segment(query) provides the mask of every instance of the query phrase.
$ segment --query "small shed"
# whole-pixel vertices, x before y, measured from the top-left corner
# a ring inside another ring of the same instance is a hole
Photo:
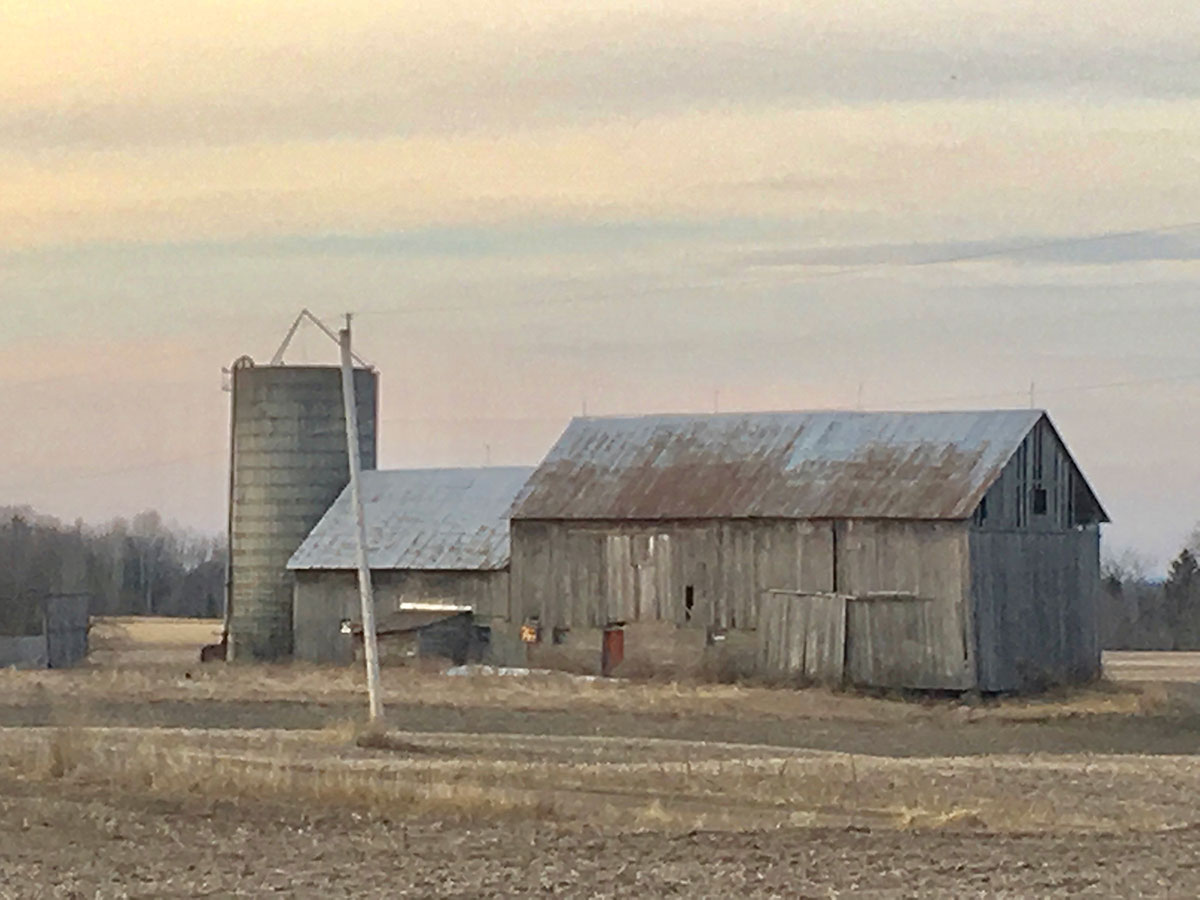
[[[68,668],[76,665],[87,659],[88,649],[90,594],[57,594],[28,601],[22,615],[8,617],[12,620],[6,629],[9,633],[0,633],[0,668],[12,667],[25,669]]]
[[[534,621],[560,645],[581,639],[590,653],[599,651],[598,628],[626,622],[626,660],[637,653],[638,631],[653,636],[652,658],[676,660],[739,647],[741,669],[773,676],[896,688],[1003,691],[1094,679],[1100,668],[1097,616],[1100,524],[1109,518],[1048,416],[1037,409],[958,412],[780,412],[575,419],[533,475],[512,517],[512,624]]]
[[[485,626],[495,617],[509,618],[509,516],[513,503],[533,469],[525,467],[468,468],[363,471],[361,486],[367,532],[368,558],[374,587],[377,623],[406,620],[415,609],[469,610],[475,622]],[[352,623],[361,622],[357,577],[356,534],[349,487],[339,497],[293,555],[288,566],[295,577],[293,620],[295,658],[316,662],[348,663],[353,658]]]

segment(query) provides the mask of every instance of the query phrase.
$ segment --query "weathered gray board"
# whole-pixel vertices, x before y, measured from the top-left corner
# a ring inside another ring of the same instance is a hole
[[[26,636],[0,636],[0,668],[35,669],[43,669],[47,667],[48,660],[46,634]]]
[[[340,631],[343,620],[360,621],[361,613],[356,573],[350,571],[297,571],[293,605],[294,656],[298,659],[318,663],[347,664],[354,658],[350,637]],[[381,618],[408,602],[432,602],[469,606],[481,622],[506,614],[508,601],[508,572],[504,570],[488,571],[385,571],[372,573],[377,618]]]
[[[90,596],[80,594],[52,596],[45,601],[45,615],[47,658],[47,666],[52,669],[73,667],[86,659],[88,651],[89,614]]]
[[[966,522],[880,521],[782,521],[762,520],[642,523],[513,521],[513,614],[517,621],[538,617],[543,627],[601,627],[610,622],[670,622],[682,627],[751,630],[758,628],[762,592],[776,590],[805,594],[839,593],[859,597],[889,595],[894,599],[851,603],[845,664],[848,681],[866,685],[936,689],[973,688],[973,662],[967,591],[969,565]],[[921,602],[898,602],[894,598],[904,594],[922,598]]]
[[[683,627],[739,629],[755,628],[761,591],[774,588],[816,592],[832,590],[832,537],[829,523],[763,520],[641,523],[617,522],[549,522],[512,521],[513,580],[511,621],[519,622],[537,617],[544,627],[595,628],[614,622],[670,622]]]
[[[966,522],[849,521],[838,523],[838,592],[859,598],[849,605],[847,616],[846,679],[852,684],[920,689],[968,689],[975,686],[967,584],[969,568]]]
[[[841,520],[836,522],[740,521],[636,523],[628,522],[548,522],[513,520],[512,622],[538,617],[543,627],[596,628],[611,622],[670,622],[680,627],[749,630],[758,628],[762,593],[774,589],[802,594],[837,593],[853,597],[846,610],[844,681],[860,685],[936,690],[1032,690],[1048,682],[1089,680],[1099,671],[1095,597],[1098,581],[1098,540],[1095,526],[1063,532],[1029,530],[1020,533],[958,521]]]
[[[977,531],[970,534],[972,589],[978,657],[978,688],[987,691],[1019,690],[1091,680],[1100,675],[1100,658],[1097,595],[1099,587],[1099,530],[1094,526],[1063,533],[995,532]]]
[[[835,594],[803,594],[768,590],[761,597],[758,623],[759,659],[763,674],[776,678],[793,678],[807,682],[838,686],[843,683],[846,640],[847,596]]]

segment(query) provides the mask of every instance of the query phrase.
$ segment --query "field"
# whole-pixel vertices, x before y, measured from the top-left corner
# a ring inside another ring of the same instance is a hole
[[[966,703],[950,698],[894,698],[743,686],[596,681],[557,675],[445,674],[436,669],[385,669],[386,728],[366,730],[360,672],[299,666],[200,666],[197,648],[212,639],[213,623],[112,620],[96,625],[91,665],[71,672],[0,672],[0,897],[257,895],[279,891],[301,896],[859,896],[1200,895],[1200,756],[1200,657],[1183,654],[1119,654],[1105,661],[1113,679],[1088,689],[1038,698]]]

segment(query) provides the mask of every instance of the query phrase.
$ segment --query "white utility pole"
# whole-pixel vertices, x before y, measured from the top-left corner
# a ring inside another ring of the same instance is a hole
[[[348,453],[351,495],[356,525],[357,562],[365,661],[369,703],[369,720],[374,723],[381,719],[383,714],[380,686],[380,678],[371,576],[369,565],[364,511],[360,486],[361,465],[356,397],[354,378],[354,358],[351,348],[351,315],[347,314],[345,328],[340,332],[341,364]]]

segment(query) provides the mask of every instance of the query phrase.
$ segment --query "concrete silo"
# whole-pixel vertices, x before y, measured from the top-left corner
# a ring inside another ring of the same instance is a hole
[[[229,550],[226,621],[229,660],[280,659],[292,653],[292,578],[286,567],[289,558],[349,481],[341,371],[335,366],[256,365],[244,356],[232,368]],[[358,368],[355,377],[362,468],[376,467],[378,375],[373,369]]]

